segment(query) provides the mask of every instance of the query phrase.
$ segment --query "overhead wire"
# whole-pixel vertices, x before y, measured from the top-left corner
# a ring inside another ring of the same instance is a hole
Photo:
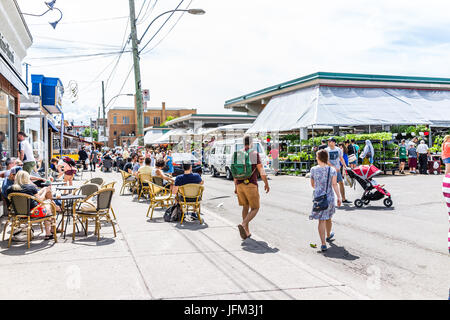
[[[115,97],[113,99],[110,103],[111,107],[110,108],[113,106],[117,99],[121,94],[124,88],[126,83],[127,83],[128,79],[130,76],[134,66],[134,64],[131,64],[131,67],[123,83],[122,84],[121,89],[119,91],[118,95]],[[105,113],[108,108],[107,106],[105,109]]]
[[[127,38],[127,33],[130,21],[131,20],[127,20],[127,24],[125,30],[122,41],[122,46],[121,44],[122,49],[122,53],[117,57],[117,60],[113,68],[112,69],[110,74],[107,79],[105,87],[105,92],[109,86],[109,83],[115,72],[116,71],[121,58],[130,39],[129,34]]]
[[[119,20],[121,19],[128,18],[128,16],[121,16],[119,17],[115,17],[100,19],[90,20],[72,21],[67,21],[69,22],[64,21],[59,23],[59,25],[72,24],[92,23],[96,23],[100,22],[109,21]],[[48,23],[36,23],[34,24],[28,24],[29,26],[33,26],[44,25],[48,26]]]
[[[175,13],[177,11],[173,11],[164,22],[157,31],[144,46],[140,49],[139,53],[141,53],[148,45],[158,34],[165,25]],[[184,1],[185,0],[181,0],[181,1],[178,5],[174,10],[177,10],[181,5]],[[145,33],[144,34],[145,36]]]
[[[141,24],[145,22],[148,17],[150,16],[154,9],[158,1],[159,0],[155,0],[153,3],[152,7],[149,9],[151,2],[152,4],[151,0],[147,6],[146,10],[143,15],[143,17],[139,20],[141,21],[137,21],[137,24]]]
[[[136,22],[138,20],[146,3],[147,1],[148,0],[143,0],[143,2],[138,14],[136,18]]]
[[[182,12],[182,13],[179,17],[175,23],[163,37],[151,48],[145,52],[142,53],[142,55],[144,55],[150,52],[156,48],[162,41],[164,41],[171,32],[182,18],[184,16],[185,12]],[[187,7],[185,8],[187,9],[189,8],[193,1],[194,0],[191,0]]]
[[[80,58],[87,57],[104,56],[108,56],[112,55],[121,54],[124,52],[122,51],[115,51],[111,52],[103,52],[99,53],[83,54],[75,55],[55,56],[35,57],[33,57],[27,59],[34,60],[58,60],[67,59]]]

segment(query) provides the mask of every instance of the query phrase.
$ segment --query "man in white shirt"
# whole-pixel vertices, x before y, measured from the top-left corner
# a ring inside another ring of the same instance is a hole
[[[19,148],[19,157],[20,159],[23,163],[23,170],[24,170],[31,174],[31,173],[36,165],[36,162],[33,154],[33,150],[31,146],[27,140],[26,141],[27,135],[23,132],[19,132],[18,134]]]
[[[421,140],[419,146],[417,147],[417,151],[419,160],[420,168],[420,174],[429,174],[427,173],[428,169],[428,146],[426,145],[424,140]]]

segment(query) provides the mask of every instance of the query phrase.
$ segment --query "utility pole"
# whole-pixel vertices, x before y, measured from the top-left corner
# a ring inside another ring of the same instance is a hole
[[[103,115],[103,137],[106,137],[106,120],[105,109],[106,111],[105,104],[105,96],[104,81],[102,81],[102,97]]]
[[[134,69],[135,76],[136,102],[136,111],[137,131],[138,145],[143,147],[144,143],[143,117],[143,111],[141,81],[140,66],[140,62],[138,44],[136,25],[135,10],[135,0],[129,0],[130,14],[130,19],[132,46]]]
[[[91,141],[93,144],[94,139],[93,141],[93,133],[92,122],[92,118],[90,118],[90,135]]]

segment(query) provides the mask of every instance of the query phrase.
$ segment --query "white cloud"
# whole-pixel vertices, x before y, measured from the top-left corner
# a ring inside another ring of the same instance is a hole
[[[449,1],[431,1],[403,0],[389,1],[343,0],[339,1],[259,0],[233,0],[221,1],[195,0],[191,7],[204,9],[207,13],[203,16],[185,15],[166,39],[153,51],[143,56],[141,62],[143,88],[150,88],[153,106],[159,106],[163,100],[170,106],[195,107],[202,113],[223,113],[225,100],[271,85],[318,71],[435,76],[449,76],[448,62],[450,57],[448,38],[444,36],[448,26]],[[60,77],[65,84],[70,80],[77,80],[80,88],[79,100],[74,106],[64,107],[75,118],[96,117],[101,100],[101,80],[106,80],[109,70],[88,87],[84,89],[114,58],[105,58],[45,67],[36,67],[48,63],[61,63],[61,61],[33,61],[31,72]],[[120,46],[127,19],[91,24],[60,24],[55,31],[48,26],[35,26],[30,23],[45,23],[54,17],[28,18],[33,35]],[[64,11],[64,22],[123,16],[128,14],[128,0],[106,0],[86,1],[57,0],[57,6]],[[131,65],[131,58],[129,54],[123,56],[106,96],[107,101],[117,94]],[[42,1],[18,0],[23,11],[38,12],[43,10]],[[159,1],[149,21],[159,13],[176,7],[178,0]],[[35,45],[84,46],[78,43],[58,43],[35,37]],[[29,51],[29,58],[53,55],[62,55],[49,50],[33,49]],[[124,87],[123,93],[134,92],[133,73]],[[133,98],[123,97],[115,105],[133,105]],[[71,51],[75,54],[100,51],[96,46],[86,46],[92,50]],[[176,19],[172,19],[161,34],[163,36]],[[159,26],[156,22],[148,34],[153,34]],[[142,34],[145,24],[140,24],[137,31]],[[143,0],[136,0],[136,7],[138,11]],[[155,43],[162,37],[157,37]]]

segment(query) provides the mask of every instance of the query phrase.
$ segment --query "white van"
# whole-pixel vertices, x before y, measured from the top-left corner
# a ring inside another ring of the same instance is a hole
[[[214,177],[218,177],[222,174],[226,175],[227,179],[231,180],[233,179],[231,171],[232,157],[235,151],[243,150],[244,146],[242,137],[239,139],[234,139],[219,141],[215,142],[211,148],[206,158],[206,163],[210,169]],[[253,150],[258,152],[264,169],[267,173],[269,170],[269,161],[264,149],[260,141],[258,140],[253,140]]]

